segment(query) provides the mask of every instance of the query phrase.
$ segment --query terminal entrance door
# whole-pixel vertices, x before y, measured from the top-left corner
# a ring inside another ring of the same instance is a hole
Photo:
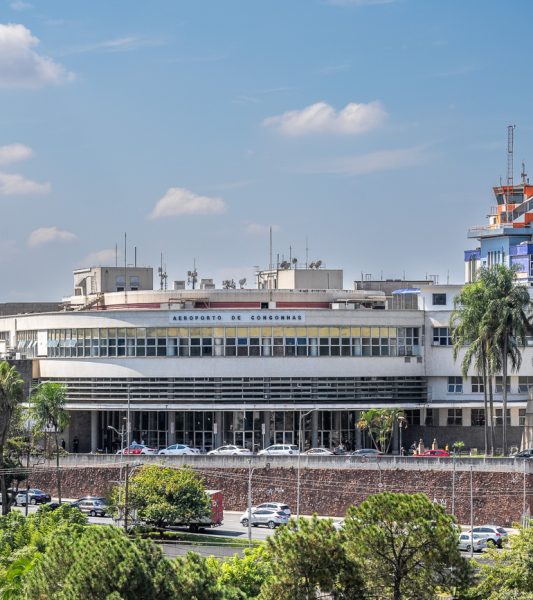
[[[298,428],[297,419],[294,412],[275,411],[271,413],[271,422],[270,426],[271,436],[274,444],[295,444],[295,426]]]
[[[232,444],[255,451],[261,448],[261,439],[262,435],[261,422],[261,411],[237,411],[233,413],[225,413],[224,418],[224,444]]]

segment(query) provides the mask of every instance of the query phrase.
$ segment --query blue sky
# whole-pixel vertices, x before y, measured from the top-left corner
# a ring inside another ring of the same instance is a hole
[[[307,237],[310,260],[322,259],[327,266],[345,268],[345,287],[362,272],[389,277],[439,275],[442,283],[463,281],[463,250],[475,245],[465,238],[467,227],[483,223],[488,207],[493,204],[491,189],[506,172],[506,125],[515,124],[515,179],[523,159],[533,169],[532,83],[529,63],[532,2],[485,0],[267,0],[153,0],[36,1],[0,0],[0,301],[54,299],[71,293],[71,271],[90,262],[114,264],[115,242],[122,248],[124,231],[128,232],[130,258],[136,245],[140,263],[156,266],[163,251],[170,280],[184,278],[195,257],[200,277],[252,279],[254,266],[268,264],[268,226],[274,228],[274,253],[304,260]]]

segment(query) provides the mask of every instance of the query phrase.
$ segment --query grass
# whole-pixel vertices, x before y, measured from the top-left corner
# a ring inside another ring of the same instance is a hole
[[[197,534],[179,531],[165,531],[161,533],[157,531],[141,532],[141,537],[150,539],[155,542],[160,543],[171,542],[195,545],[218,546],[241,548],[248,548],[248,540],[240,538],[236,539],[232,537],[213,535],[208,533],[202,534]],[[252,540],[252,545],[255,546],[264,544],[263,540]]]

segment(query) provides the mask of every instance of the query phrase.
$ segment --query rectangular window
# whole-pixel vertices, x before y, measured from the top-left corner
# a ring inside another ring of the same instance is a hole
[[[479,376],[475,376],[471,377],[471,389],[472,393],[483,393],[484,389],[483,378]]]
[[[434,426],[436,420],[435,417],[435,413],[434,409],[427,409],[426,411],[425,426],[429,427]]]
[[[495,392],[500,394],[503,393],[503,377],[501,376],[496,376],[495,381]],[[510,393],[510,383],[511,385],[510,377],[507,377],[506,387],[507,391],[507,393]]]
[[[472,409],[471,412],[471,425],[474,426],[479,427],[483,427],[485,424],[485,410],[483,409]]]
[[[406,419],[408,425],[420,425],[420,410],[404,410],[404,415]]]
[[[526,410],[525,408],[521,408],[520,410],[519,408],[519,426],[525,426],[526,424]]]
[[[453,408],[448,410],[447,425],[456,425],[461,426],[462,424],[462,409],[459,409]]]
[[[452,345],[449,328],[447,327],[433,327],[433,345],[448,346]]]
[[[448,393],[462,393],[463,391],[463,384],[462,377],[458,376],[452,376],[448,377]]]
[[[441,306],[446,305],[446,294],[444,293],[433,293],[432,298],[432,304]]]
[[[495,412],[495,425],[498,426],[502,426],[503,424],[503,409],[496,409]],[[509,427],[511,423],[511,413],[510,409],[507,409],[506,414],[506,423]]]
[[[533,389],[533,377],[531,376],[519,376],[519,390],[518,388],[519,393],[529,393],[529,391]]]

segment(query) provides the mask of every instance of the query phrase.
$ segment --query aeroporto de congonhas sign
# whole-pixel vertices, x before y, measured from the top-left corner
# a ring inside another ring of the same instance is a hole
[[[271,323],[301,323],[305,322],[305,314],[301,312],[269,310],[271,311],[203,311],[182,311],[169,313],[169,321],[173,324],[199,323],[208,324],[228,324],[251,323],[255,324],[262,323],[266,324]]]

